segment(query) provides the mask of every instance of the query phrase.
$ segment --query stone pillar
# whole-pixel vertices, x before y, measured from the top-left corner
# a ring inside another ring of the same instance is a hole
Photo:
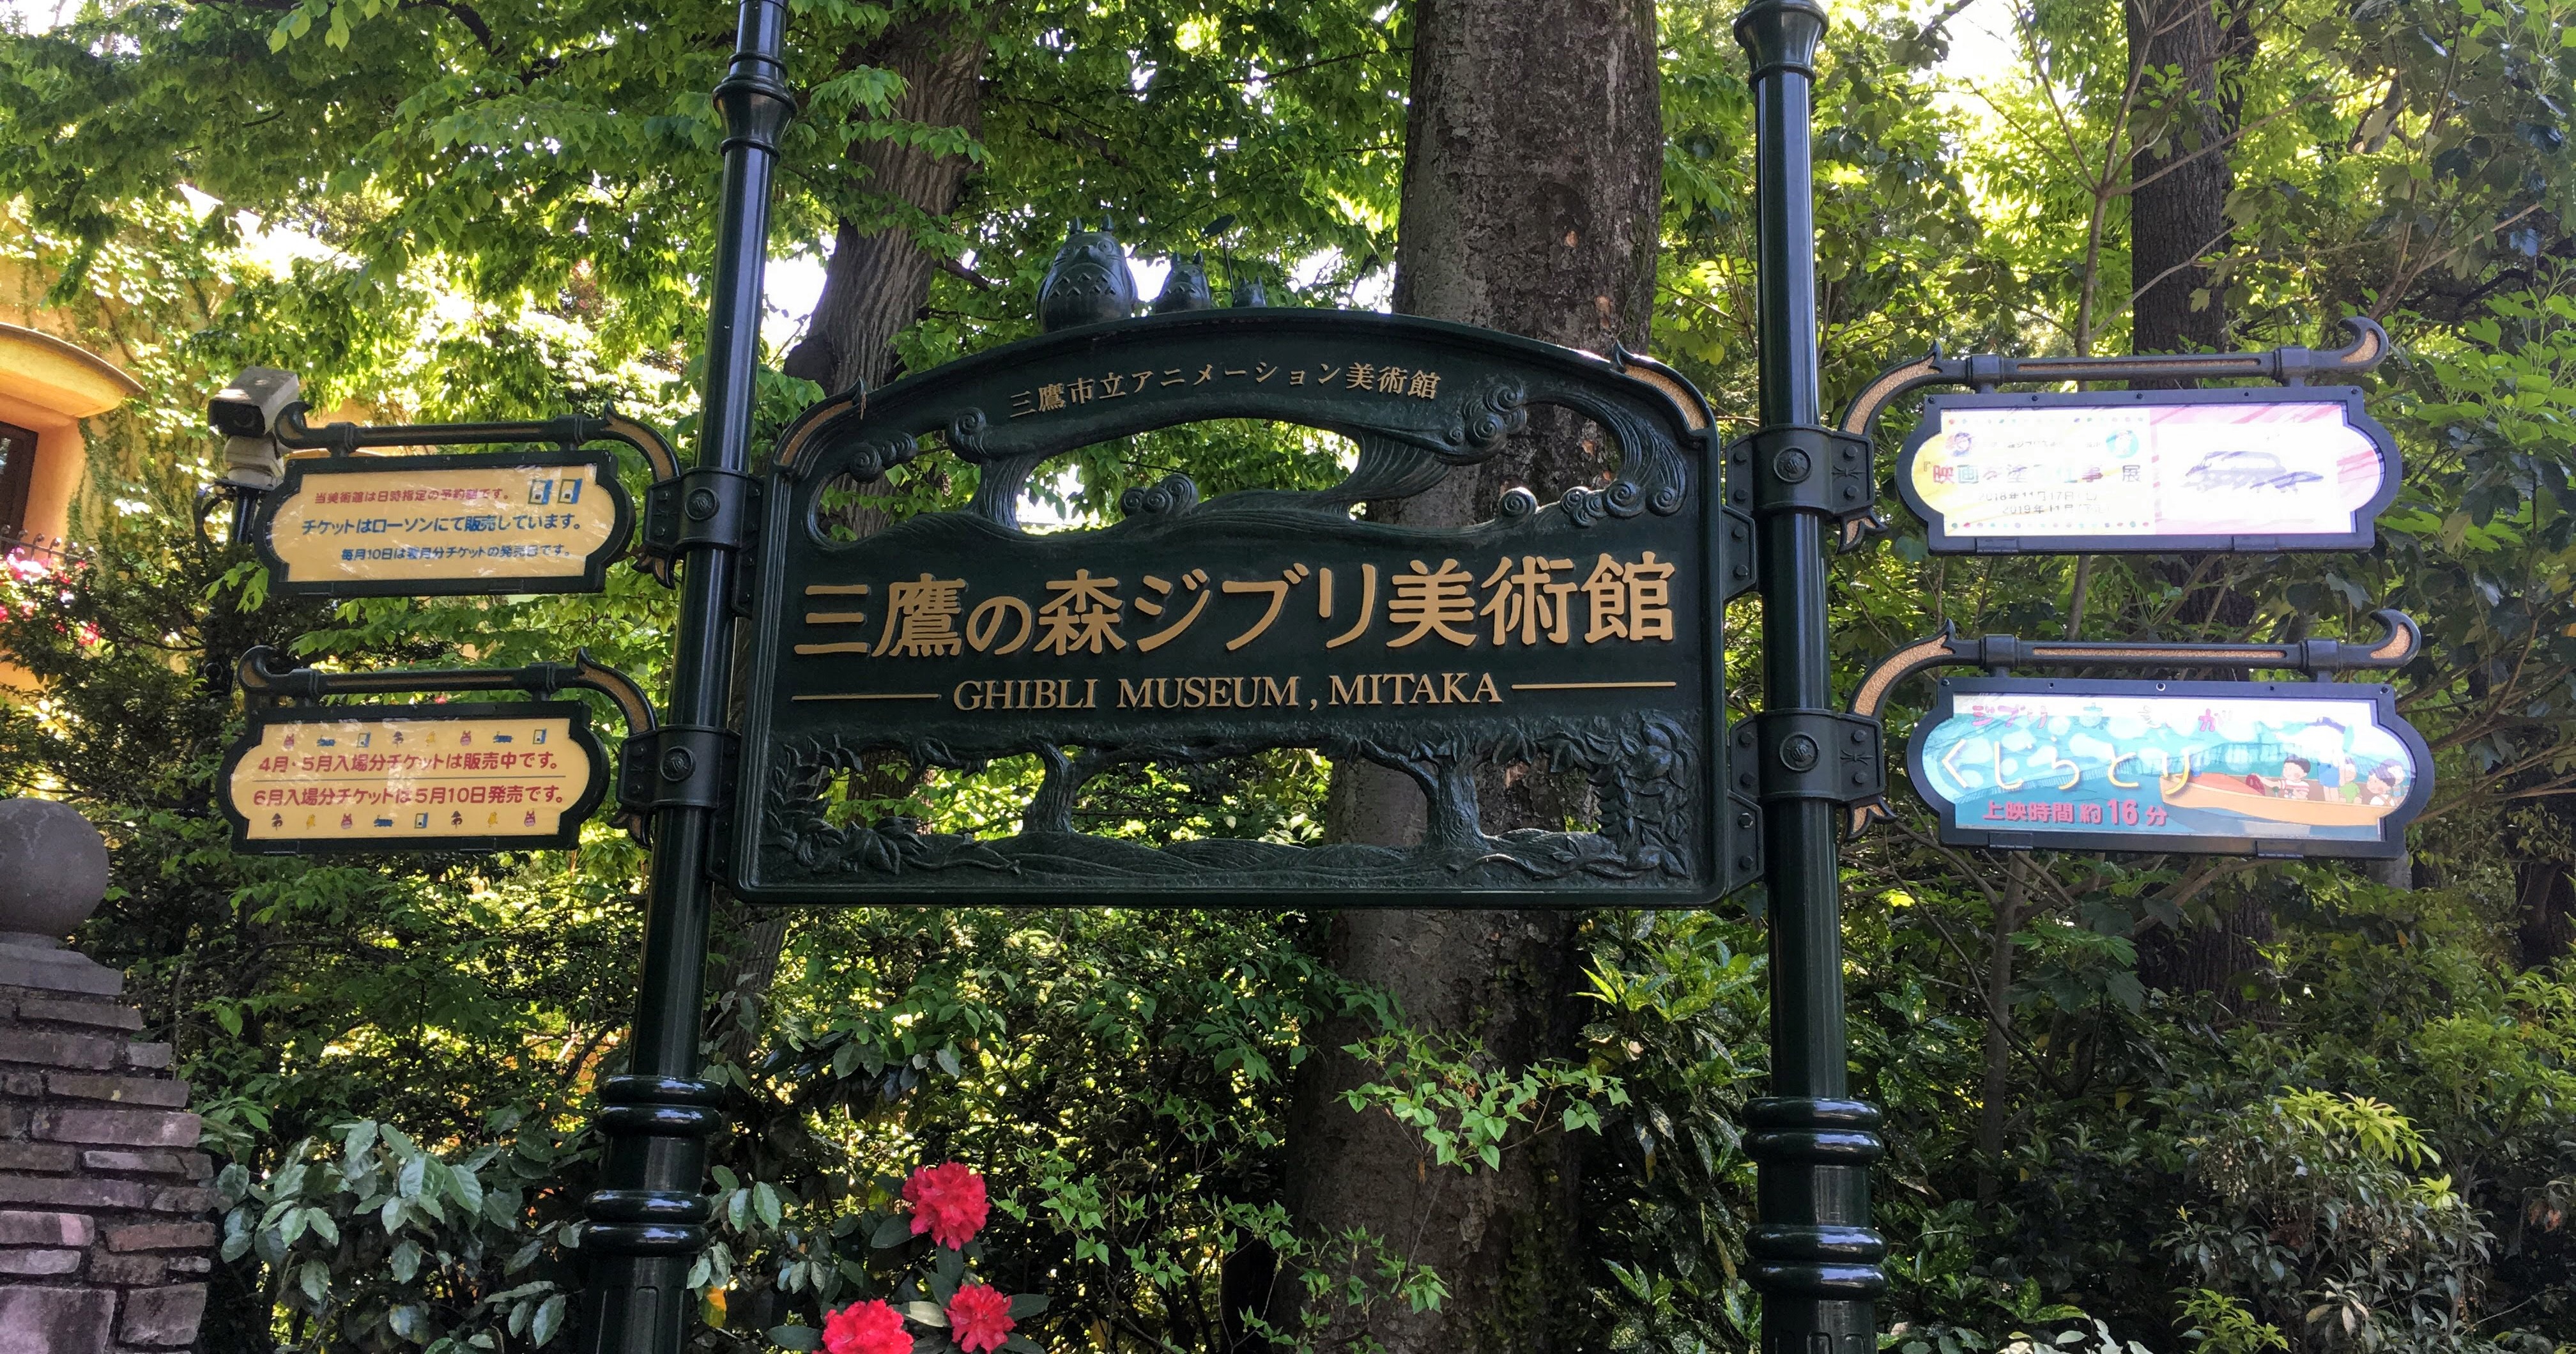
[[[131,1041],[143,1024],[139,1011],[118,1002],[123,975],[62,946],[58,939],[90,916],[109,879],[105,843],[75,810],[46,800],[0,800],[0,1349],[10,1354],[163,1354],[193,1346],[205,1303],[216,1233],[209,1158],[196,1150],[200,1118],[186,1111],[189,1089],[171,1075],[171,1045]]]

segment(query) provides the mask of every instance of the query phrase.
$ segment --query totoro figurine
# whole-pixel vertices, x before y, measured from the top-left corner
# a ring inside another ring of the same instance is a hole
[[[1121,245],[1106,230],[1090,231],[1076,220],[1039,286],[1040,325],[1045,332],[1127,318],[1134,311],[1138,299],[1134,278]]]
[[[1235,308],[1260,308],[1271,306],[1265,285],[1260,280],[1237,277],[1233,280],[1230,289],[1230,305]]]
[[[1164,314],[1213,308],[1214,302],[1202,255],[1194,255],[1187,261],[1176,255],[1170,258],[1170,269],[1164,286],[1151,306],[1154,314]]]

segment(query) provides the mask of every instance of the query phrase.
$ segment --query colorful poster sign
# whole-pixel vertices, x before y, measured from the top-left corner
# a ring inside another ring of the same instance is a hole
[[[2394,499],[2401,473],[2394,439],[2363,412],[2360,391],[2349,388],[2251,388],[2214,390],[1948,395],[1932,397],[1897,466],[1899,492],[1930,527],[1930,549],[1939,554],[2213,550],[2249,552],[2368,549],[2375,541],[2375,517]]]
[[[232,749],[221,774],[222,808],[233,824],[235,850],[264,854],[404,850],[460,851],[570,847],[603,795],[606,759],[589,732],[584,707],[567,701],[252,710],[250,729]]]
[[[1984,678],[1946,680],[1909,746],[1909,769],[1916,787],[1939,814],[1944,842],[1999,847],[2286,856],[2396,857],[2404,852],[2404,829],[2430,799],[2432,759],[2421,737],[2395,713],[2393,690],[2385,685]]]
[[[617,479],[614,455],[603,452],[304,458],[287,460],[283,484],[265,496],[253,536],[277,593],[332,596],[453,595],[599,591],[607,564],[625,550],[632,521],[632,505]]]

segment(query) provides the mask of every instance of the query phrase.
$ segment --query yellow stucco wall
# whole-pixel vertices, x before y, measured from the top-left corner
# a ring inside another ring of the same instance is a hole
[[[26,427],[39,435],[23,527],[25,537],[52,543],[68,535],[69,506],[79,490],[85,465],[85,444],[79,421],[110,411],[141,390],[138,384],[115,366],[70,342],[25,326],[0,321],[0,420]]]

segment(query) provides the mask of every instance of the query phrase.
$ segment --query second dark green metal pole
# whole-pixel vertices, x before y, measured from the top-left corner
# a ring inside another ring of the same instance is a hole
[[[694,1305],[687,1274],[706,1244],[705,1139],[721,1125],[720,1088],[697,1078],[711,891],[715,798],[682,789],[668,796],[653,816],[644,952],[628,1073],[603,1079],[597,1123],[610,1140],[601,1188],[586,1200],[582,1249],[588,1265],[581,1338],[586,1354],[681,1354]],[[710,520],[748,468],[771,195],[778,136],[795,110],[782,65],[785,0],[743,0],[735,56],[714,95],[726,132],[698,457],[681,485],[690,518]],[[700,751],[726,736],[740,542],[694,540],[681,555],[678,635],[664,733],[695,734]],[[707,783],[689,744],[674,739],[656,769],[676,788]]]
[[[1751,1278],[1763,1291],[1763,1354],[1872,1354],[1876,1347],[1873,1300],[1884,1290],[1883,1243],[1869,1228],[1868,1166],[1881,1153],[1876,1110],[1848,1098],[1835,803],[1796,787],[1819,753],[1815,742],[1791,739],[1762,765],[1771,989],[1772,1095],[1750,1106],[1748,1149],[1759,1164],[1759,1214],[1750,1239]],[[1760,415],[1765,433],[1820,425],[1811,134],[1813,59],[1827,19],[1816,0],[1763,0],[1742,11],[1734,32],[1750,58],[1756,115],[1758,368]],[[1764,718],[1827,713],[1834,707],[1828,642],[1827,553],[1833,517],[1798,492],[1819,470],[1806,450],[1766,450],[1759,439],[1748,469],[1757,480],[1759,577],[1763,602]]]

